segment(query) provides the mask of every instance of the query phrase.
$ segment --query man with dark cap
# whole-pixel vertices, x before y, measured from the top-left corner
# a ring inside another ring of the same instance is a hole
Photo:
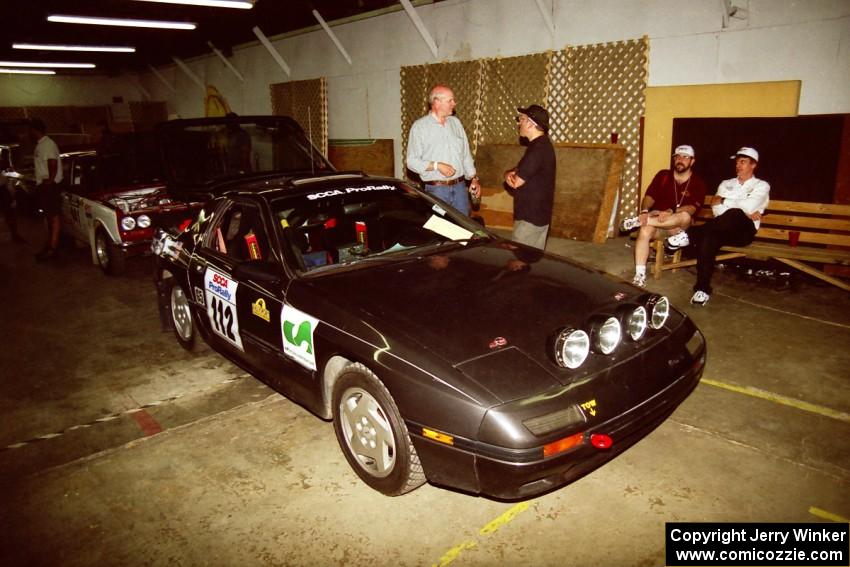
[[[548,136],[549,124],[549,116],[547,111],[539,105],[533,104],[526,108],[518,108],[519,115],[517,117],[519,136],[528,139],[528,146],[518,165],[504,174],[505,183],[513,190],[514,200],[514,222],[512,240],[543,250],[545,246],[553,209],[556,165],[556,160],[554,148]]]
[[[35,143],[34,158],[35,175],[37,186],[36,192],[39,204],[47,219],[48,238],[44,248],[35,256],[38,261],[47,260],[55,256],[58,246],[60,227],[61,198],[59,185],[63,179],[63,174],[58,146],[52,139],[45,135],[46,129],[44,122],[37,118],[33,118],[30,123],[30,136]]]
[[[705,223],[690,229],[691,236],[697,250],[697,277],[691,303],[700,306],[705,306],[709,300],[711,291],[710,283],[718,250],[724,245],[745,246],[752,242],[759,227],[761,218],[769,202],[770,186],[766,181],[756,178],[754,172],[758,164],[759,154],[753,147],[742,147],[730,158],[735,160],[736,177],[721,182],[710,203],[714,217]]]

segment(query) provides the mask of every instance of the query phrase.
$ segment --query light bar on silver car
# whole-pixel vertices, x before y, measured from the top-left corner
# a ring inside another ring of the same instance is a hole
[[[555,342],[555,357],[556,361],[560,366],[571,369],[578,368],[586,359],[590,350],[590,341],[589,337],[585,331],[572,328],[568,328],[561,331],[558,335]]]
[[[136,222],[134,218],[130,216],[121,218],[121,228],[126,231],[133,230],[136,226]]]
[[[670,313],[670,304],[668,299],[663,296],[653,295],[647,302],[646,307],[649,314],[649,323],[650,327],[657,330],[663,327]]]
[[[614,351],[619,344],[621,339],[621,325],[619,321],[616,317],[610,316],[603,322],[594,322],[592,326],[591,334],[594,351],[607,355]]]
[[[142,214],[137,217],[136,221],[139,228],[147,228],[151,226],[151,220],[148,215]]]

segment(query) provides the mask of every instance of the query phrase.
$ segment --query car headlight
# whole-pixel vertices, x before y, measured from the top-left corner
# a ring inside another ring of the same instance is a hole
[[[649,325],[654,329],[660,329],[665,324],[670,312],[670,304],[668,299],[663,296],[652,296],[648,301],[646,306],[649,313]]]
[[[639,306],[632,310],[626,321],[626,332],[632,341],[638,341],[645,333],[647,326],[647,311],[643,306]]]
[[[608,318],[600,324],[598,322],[593,324],[592,333],[592,340],[594,351],[607,355],[614,351],[621,339],[621,325],[618,319],[612,316]]]
[[[147,228],[151,226],[151,220],[148,215],[142,214],[137,217],[136,221],[139,228]]]
[[[560,366],[571,369],[578,368],[585,360],[589,354],[590,344],[590,339],[585,331],[569,328],[560,332],[557,337],[555,343],[555,359]]]
[[[128,216],[121,219],[121,228],[126,231],[133,230],[136,226],[136,220],[132,217]]]

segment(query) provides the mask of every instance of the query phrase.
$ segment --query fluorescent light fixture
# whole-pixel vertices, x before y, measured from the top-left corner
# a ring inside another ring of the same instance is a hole
[[[14,43],[12,48],[17,49],[40,50],[67,51],[98,52],[110,52],[133,53],[137,50],[133,47],[105,46],[64,45],[56,44],[42,44]]]
[[[253,1],[247,0],[136,0],[139,1],[155,2],[188,5],[226,8],[249,9],[253,8]]]
[[[60,63],[52,62],[50,63],[34,62],[4,61],[0,61],[0,66],[7,67],[39,68],[84,68],[88,69],[95,68],[95,64],[89,63]]]
[[[51,70],[24,69],[14,69],[0,68],[0,74],[25,74],[48,75],[55,75],[55,71]]]
[[[196,28],[196,24],[189,22],[179,22],[169,21],[147,20],[91,17],[62,15],[51,15],[46,19],[51,22],[97,25],[165,29],[193,30]]]

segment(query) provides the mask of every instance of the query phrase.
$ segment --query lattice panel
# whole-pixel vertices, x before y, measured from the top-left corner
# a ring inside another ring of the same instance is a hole
[[[612,131],[618,134],[618,143],[627,149],[618,208],[618,220],[633,215],[637,208],[639,193],[640,118],[645,113],[645,90],[647,85],[648,51],[648,39],[575,47],[559,52],[553,60],[550,78],[550,104],[554,115],[553,140],[580,143],[610,143]]]
[[[328,120],[326,78],[309,80],[295,81],[270,85],[270,91],[273,114],[289,116],[301,125],[307,135],[311,137],[315,145],[326,155],[328,151]]]
[[[551,53],[536,54],[509,58],[485,60],[483,64],[484,87],[482,101],[482,114],[484,118],[481,128],[481,137],[478,143],[487,144],[503,143],[510,144],[518,143],[517,125],[515,119],[518,107],[525,107],[531,104],[538,104],[547,108],[547,77]]]
[[[429,107],[427,99],[429,90],[427,65],[419,65],[421,66],[402,67],[400,75],[401,79],[401,124],[402,136],[401,140],[402,152],[402,163],[406,163],[408,135],[414,121],[428,112]],[[407,171],[404,165],[403,171]]]
[[[412,123],[427,112],[427,93],[436,84],[445,84],[453,89],[458,103],[457,113],[466,130],[474,156],[481,143],[517,143],[517,133],[515,121],[516,107],[538,102],[550,112],[550,137],[553,142],[610,144],[612,131],[618,133],[618,143],[626,149],[618,211],[619,218],[635,213],[639,192],[640,118],[644,115],[648,62],[648,39],[644,39],[575,47],[559,51],[506,58],[406,67],[401,68],[402,127],[402,150],[405,157],[408,135]]]

